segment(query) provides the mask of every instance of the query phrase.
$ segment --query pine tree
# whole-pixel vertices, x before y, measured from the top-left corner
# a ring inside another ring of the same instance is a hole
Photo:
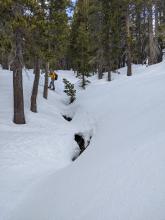
[[[111,61],[112,45],[111,39],[112,31],[111,21],[112,17],[111,15],[112,15],[111,11],[112,1],[109,1],[103,0],[102,3],[103,18],[102,33],[102,40],[103,48],[104,66],[104,70],[108,72],[108,81],[111,81],[111,75],[112,65]]]
[[[17,124],[25,124],[24,108],[23,89],[22,78],[23,58],[23,27],[26,23],[25,19],[24,18],[24,6],[21,2],[17,2],[11,1],[10,7],[12,10],[12,15],[13,21],[11,21],[12,25],[13,35],[13,41],[15,48],[15,56],[12,64],[13,68],[13,84],[14,104],[14,115],[13,122]]]
[[[73,84],[66,79],[64,77],[63,82],[65,86],[64,92],[69,96],[70,100],[70,104],[74,102],[76,98],[76,91],[74,87],[74,84]]]
[[[70,0],[60,0],[62,1],[54,0],[49,0],[46,5],[44,1],[43,3],[42,1],[42,6],[46,11],[46,22],[45,43],[45,54],[44,58],[45,68],[45,79],[43,97],[47,99],[48,95],[48,76],[49,68],[53,69],[54,67],[56,68],[60,68],[64,67],[64,62],[66,54],[69,36],[69,28],[67,10],[71,3]]]
[[[119,67],[120,63],[119,58],[122,51],[121,50],[120,34],[121,32],[120,22],[121,18],[121,12],[122,12],[120,7],[121,5],[120,1],[116,2],[115,0],[110,0],[112,1],[102,1],[102,14],[103,18],[102,27],[102,41],[103,49],[104,67],[104,71],[108,71],[108,81],[111,81],[111,71],[114,71]]]
[[[98,73],[98,78],[101,79],[103,75],[103,65],[104,61],[103,54],[102,33],[103,18],[102,5],[101,1],[97,0],[91,0],[89,3],[89,42],[90,40],[89,46],[90,58],[89,62],[93,73]]]
[[[86,82],[85,76],[88,76],[90,71],[90,67],[89,62],[90,59],[89,54],[89,32],[88,28],[89,28],[88,24],[89,6],[89,1],[87,0],[79,0],[77,3],[73,20],[71,38],[72,42],[71,43],[71,54],[74,54],[73,58],[74,58],[73,64],[74,68],[82,78],[82,87],[85,88]]]
[[[34,7],[33,16],[31,22],[32,27],[31,34],[29,34],[29,45],[27,45],[28,48],[30,44],[30,50],[32,58],[33,56],[34,62],[34,79],[31,97],[31,106],[30,108],[32,112],[36,113],[37,111],[37,99],[39,83],[40,75],[40,67],[41,61],[45,55],[44,48],[45,35],[44,34],[46,30],[45,13],[44,8],[43,10],[42,5],[38,4]]]

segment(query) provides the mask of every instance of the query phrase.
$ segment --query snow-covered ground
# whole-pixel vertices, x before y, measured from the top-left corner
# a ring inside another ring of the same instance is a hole
[[[65,103],[66,99],[63,94],[59,94],[63,87],[61,80],[60,80],[58,92],[54,92],[50,91],[49,96],[49,100],[45,100],[42,98],[43,88],[43,75],[40,84],[38,102],[38,113],[36,114],[29,111],[30,105],[30,98],[33,81],[33,76],[32,71],[24,72],[24,82],[25,112],[27,124],[18,126],[12,123],[13,111],[12,77],[12,73],[7,71],[0,70],[0,117],[0,220],[5,219],[12,209],[17,206],[17,202],[21,201],[21,199],[27,188],[34,182],[39,180],[43,174],[48,174],[57,170],[69,164],[71,161],[76,145],[74,142],[74,136],[75,130],[67,121],[63,119],[62,114],[68,113]]]
[[[66,105],[66,98],[63,92],[62,78],[64,77],[75,83],[78,89],[78,81],[70,71],[59,71],[59,79],[56,83],[56,92],[50,92],[48,101],[42,99],[43,83],[41,78],[38,102],[38,114],[30,113],[29,108],[29,103],[32,84],[32,78],[30,72],[24,74],[25,109],[27,124],[22,126],[17,126],[12,123],[12,78],[10,72],[0,70],[0,188],[0,220],[85,220],[161,220],[165,219],[165,140],[165,85],[165,62],[147,68],[143,66],[133,66],[134,77],[126,77],[126,68],[121,69],[119,74],[113,74],[113,81],[109,83],[104,79],[98,81],[96,75],[90,78],[91,83],[85,91],[79,89],[76,102],[72,105]],[[77,146],[74,140],[75,132],[81,132],[87,137],[92,135],[90,146],[74,163],[71,161]],[[73,117],[72,121],[68,122],[63,119],[62,114],[67,114]]]

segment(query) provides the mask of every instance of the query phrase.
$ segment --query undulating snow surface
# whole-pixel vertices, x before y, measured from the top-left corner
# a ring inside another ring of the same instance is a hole
[[[108,83],[105,79],[99,80],[94,76],[90,78],[91,83],[85,91],[78,89],[77,101],[71,106],[66,106],[66,98],[63,93],[62,77],[65,77],[76,84],[77,89],[79,83],[72,73],[67,71],[59,71],[59,79],[56,83],[57,91],[50,92],[48,101],[42,99],[43,82],[41,78],[38,102],[38,114],[30,113],[29,108],[29,100],[32,84],[32,78],[30,72],[24,74],[25,100],[27,125],[19,126],[12,124],[12,83],[11,73],[4,71],[0,71],[0,185],[0,220],[110,220],[165,220],[165,214],[165,97],[165,62],[147,68],[143,66],[133,66],[133,72],[134,76],[129,78],[125,76],[126,69],[120,69],[121,74],[114,74],[112,82]],[[77,131],[83,133],[86,138],[92,135],[91,143],[85,152],[73,163],[71,161],[77,146],[74,140],[74,135]],[[67,114],[73,118],[72,122],[66,122],[60,114]]]

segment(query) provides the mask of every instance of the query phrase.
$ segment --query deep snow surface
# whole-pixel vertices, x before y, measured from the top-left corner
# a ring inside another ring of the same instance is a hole
[[[63,119],[62,114],[68,112],[65,103],[66,99],[62,94],[58,94],[63,90],[61,81],[59,84],[58,92],[49,91],[49,100],[45,100],[42,98],[43,86],[43,74],[41,77],[38,101],[38,112],[37,114],[29,112],[30,104],[30,98],[33,81],[33,76],[32,71],[28,71],[24,72],[24,88],[25,108],[25,112],[27,124],[18,126],[12,123],[13,111],[13,104],[12,97],[13,99],[12,86],[12,73],[8,71],[4,71],[0,70],[0,150],[0,220],[5,219],[16,206],[18,202],[22,200],[22,196],[25,194],[27,189],[35,182],[39,180],[43,176],[55,171],[69,164],[71,161],[76,145],[73,138],[75,131],[73,127],[69,123]]]
[[[39,98],[39,115],[28,112],[29,88],[31,80],[26,79],[27,73],[24,77],[26,92],[26,112],[28,124],[22,127],[11,124],[11,94],[8,73],[1,71],[0,78],[0,96],[3,108],[0,109],[0,117],[2,122],[0,126],[1,143],[0,148],[0,178],[0,211],[2,220],[85,220],[161,220],[165,219],[165,142],[165,83],[165,62],[151,67],[133,66],[134,77],[125,77],[126,68],[120,70],[120,75],[114,74],[112,82],[108,83],[105,79],[98,81],[95,76],[90,79],[91,83],[85,91],[79,90],[77,100],[72,106],[65,106],[66,97],[62,94],[62,85],[61,78],[57,83],[57,93],[51,92],[48,102]],[[86,136],[93,134],[91,143],[87,150],[72,164],[71,158],[76,147],[73,137],[74,133],[80,131]],[[64,76],[77,84],[77,81],[70,72],[59,71],[60,78]],[[68,113],[73,116],[72,122],[66,122],[61,116],[61,112]],[[70,163],[68,167],[55,172]],[[40,86],[40,95],[43,90]]]

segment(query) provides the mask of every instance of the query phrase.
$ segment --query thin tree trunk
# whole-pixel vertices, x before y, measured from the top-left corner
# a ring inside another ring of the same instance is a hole
[[[31,98],[31,111],[35,113],[37,112],[37,100],[38,88],[39,84],[40,72],[40,62],[38,57],[36,57],[35,64],[35,76],[33,86]]]
[[[157,59],[156,61],[157,63],[162,61],[163,57],[162,51],[161,49],[161,45],[159,43],[159,39],[158,41],[159,35],[159,5],[158,0],[155,0],[155,14],[154,12],[155,16],[155,45],[157,49]]]
[[[111,71],[108,71],[108,81],[111,81]]]
[[[136,13],[136,20],[137,32],[136,30],[137,45],[138,55],[137,60],[137,64],[142,64],[143,62],[143,57],[142,53],[143,55],[142,46],[142,37],[141,33],[142,33],[141,29],[141,25],[142,21],[141,16],[142,7],[140,5],[140,10],[137,6]]]
[[[85,89],[85,74],[83,72],[82,77],[82,88]]]
[[[132,74],[132,66],[131,62],[132,64],[131,53],[131,41],[130,26],[130,22],[129,13],[129,9],[127,9],[126,16],[126,30],[127,34],[126,32],[127,36],[126,35],[127,43],[127,76],[131,76]]]
[[[18,27],[15,31],[16,52],[16,54],[15,58],[13,62],[13,87],[14,105],[14,115],[13,122],[17,124],[25,124],[24,106],[23,90],[22,75],[22,64],[23,60],[22,51],[22,38],[21,31]]]
[[[109,81],[113,80],[111,78],[111,70],[109,68],[108,73],[108,81]]]
[[[46,100],[48,97],[48,78],[49,66],[49,62],[47,62],[46,65],[45,73],[45,77],[44,88],[43,96]]]
[[[159,26],[158,22],[159,24],[158,11],[158,4],[157,0],[155,2],[155,13],[154,11],[155,17],[155,36],[157,42],[158,40],[158,30]]]
[[[103,74],[102,67],[103,66],[99,65],[98,70],[98,79],[102,79],[103,78]]]
[[[149,19],[148,17],[149,21],[149,65],[151,65],[155,62],[154,61],[152,53],[153,41],[153,32],[152,17],[152,6],[149,6]]]
[[[156,47],[154,39],[153,28],[153,16],[152,3],[149,3],[148,8],[149,15],[148,16],[149,33],[149,65],[155,64],[157,62],[156,59]]]

